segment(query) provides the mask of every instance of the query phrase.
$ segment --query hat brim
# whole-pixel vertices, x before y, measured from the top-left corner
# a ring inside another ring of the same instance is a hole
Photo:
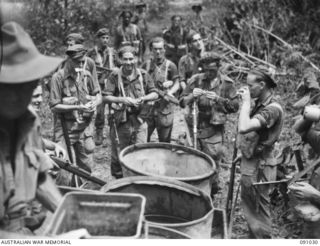
[[[54,71],[62,63],[63,59],[55,57],[50,57],[39,54],[37,57],[27,63],[23,63],[15,65],[10,65],[10,66],[3,64],[0,71],[0,83],[16,84],[21,83],[25,83],[40,79],[44,77]]]

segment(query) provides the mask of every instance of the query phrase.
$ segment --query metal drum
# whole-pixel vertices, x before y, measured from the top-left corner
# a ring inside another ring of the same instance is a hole
[[[145,144],[138,144],[129,146],[122,150],[119,157],[122,166],[124,177],[135,176],[146,176],[163,177],[172,180],[177,180],[185,182],[195,186],[204,191],[210,195],[212,179],[216,171],[216,166],[212,158],[204,153],[194,149],[183,146],[166,143],[149,143]]]
[[[193,238],[210,238],[213,218],[213,207],[211,198],[208,194],[197,188],[183,182],[156,177],[140,176],[130,177],[117,180],[101,188],[101,191],[106,192],[129,193],[137,193],[146,197],[145,218],[148,225],[152,225],[164,227],[171,229],[177,230],[188,235]]]
[[[152,225],[150,225],[146,227],[145,236],[146,239],[190,239],[192,238],[183,233],[176,230],[171,229],[163,227]]]

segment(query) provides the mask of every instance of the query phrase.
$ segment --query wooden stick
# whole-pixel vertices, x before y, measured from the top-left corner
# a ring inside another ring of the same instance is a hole
[[[223,45],[232,51],[240,56],[247,61],[253,65],[255,65],[256,64],[249,59],[247,58],[250,58],[266,65],[273,68],[277,68],[274,65],[267,62],[251,55],[237,50],[231,46],[227,44],[223,41],[217,37],[213,37]]]
[[[269,31],[261,27],[254,25],[252,25],[248,23],[246,23],[246,24],[262,31],[266,33],[275,38],[281,42],[287,47],[290,49],[293,49],[293,46],[287,42],[283,40],[283,39]],[[320,72],[320,69],[312,62],[300,53],[297,54],[306,62],[310,64],[313,68],[319,72]]]

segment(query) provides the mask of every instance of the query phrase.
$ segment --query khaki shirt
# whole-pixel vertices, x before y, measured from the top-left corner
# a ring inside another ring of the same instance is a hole
[[[200,58],[198,57],[193,56],[190,52],[189,54],[182,56],[180,60],[179,61],[179,65],[178,65],[180,80],[186,82],[187,84],[188,79],[189,79],[194,75],[200,72],[198,67]]]
[[[133,46],[137,48],[134,43],[134,41],[141,41],[142,39],[141,33],[139,27],[136,25],[131,23],[129,26],[124,28],[122,24],[116,28],[115,35],[114,46],[117,50],[121,47],[126,43]]]
[[[73,71],[72,65],[68,63],[65,67],[53,75],[51,83],[51,89],[50,93],[49,104],[51,108],[58,104],[62,104],[64,98],[70,98],[72,97],[78,100],[75,104],[86,104],[88,101],[87,96],[96,96],[100,91],[100,87],[98,81],[94,79],[90,72],[86,69],[84,74],[83,79],[79,85],[76,81],[77,76]],[[92,119],[93,114],[83,114],[84,122],[79,124],[77,121],[77,115],[75,115],[79,112],[75,110],[71,112],[64,113],[64,115],[69,133],[70,134],[83,132],[89,125]],[[61,123],[59,119],[54,126],[55,141],[59,141],[61,139],[62,135]],[[55,115],[59,118],[59,114]],[[93,64],[94,68],[96,66]]]
[[[229,79],[225,76],[220,75],[216,78],[211,81],[207,79],[205,73],[199,73],[201,74],[196,74],[190,78],[189,82],[186,88],[180,97],[183,101],[183,97],[187,96],[193,93],[193,88],[198,88],[209,91],[215,92],[219,97],[215,102],[209,99],[204,95],[200,96],[198,102],[198,107],[199,111],[198,118],[199,127],[204,128],[209,127],[209,125],[224,125],[227,119],[227,114],[236,112],[238,110],[239,106],[238,100],[236,96],[236,90],[233,81]],[[192,116],[190,111],[189,117],[188,124],[192,124],[191,122]]]
[[[272,166],[276,165],[275,153],[273,148],[275,143],[279,138],[283,127],[284,119],[284,113],[280,105],[281,104],[276,103],[272,94],[262,102],[258,101],[255,106],[251,111],[250,118],[255,118],[259,120],[262,128],[257,131],[244,134],[240,134],[239,140],[240,144],[244,144],[243,148],[250,148],[250,146],[245,144],[248,140],[250,143],[250,138],[257,138],[256,146],[253,146],[253,155],[251,158],[247,158],[243,155],[241,166],[241,170],[242,174],[248,175],[252,175],[256,171],[259,166]]]
[[[5,217],[9,218],[23,216],[28,205],[27,203],[35,198],[37,189],[40,184],[39,175],[47,171],[52,167],[52,163],[49,157],[44,153],[40,131],[40,122],[32,108],[29,107],[28,111],[20,118],[16,121],[17,135],[17,140],[15,146],[15,150],[16,152],[13,160],[10,160],[10,151],[9,146],[12,145],[10,137],[0,122],[0,207],[0,229],[6,229],[2,228]]]

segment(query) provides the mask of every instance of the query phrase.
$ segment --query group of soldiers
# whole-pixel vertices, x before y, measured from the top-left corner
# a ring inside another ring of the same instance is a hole
[[[212,181],[212,197],[219,191],[218,176],[225,143],[225,130],[228,114],[239,112],[238,125],[238,140],[241,153],[241,205],[250,230],[250,238],[270,238],[272,229],[269,195],[272,189],[271,185],[253,186],[255,182],[272,181],[276,179],[277,164],[275,157],[275,144],[278,140],[284,123],[284,111],[273,95],[278,84],[268,72],[259,67],[248,71],[246,84],[237,90],[234,81],[221,72],[221,58],[218,53],[206,50],[201,33],[197,30],[184,30],[181,25],[181,16],[172,16],[172,27],[163,33],[163,37],[153,37],[149,46],[151,57],[143,60],[143,36],[138,26],[130,22],[133,15],[130,11],[123,11],[121,15],[123,22],[116,30],[114,38],[115,46],[111,45],[111,32],[106,28],[100,28],[96,34],[97,43],[91,50],[84,47],[84,39],[80,33],[73,33],[67,36],[66,59],[48,57],[39,53],[30,37],[21,26],[13,22],[5,23],[1,28],[3,51],[0,78],[0,238],[16,238],[19,234],[34,235],[26,223],[28,203],[36,197],[48,210],[53,212],[62,198],[48,172],[52,167],[52,163],[42,148],[54,150],[56,155],[62,156],[90,173],[93,166],[93,152],[96,145],[102,144],[105,121],[105,108],[109,108],[107,114],[111,144],[111,175],[116,179],[124,177],[119,160],[119,151],[132,144],[145,143],[151,140],[152,133],[157,130],[159,142],[170,142],[177,105],[186,109],[185,119],[189,134],[193,141],[193,147],[211,156],[216,163],[217,171]],[[42,78],[51,74],[49,105],[54,115],[54,143],[41,138],[39,121],[35,111],[41,102],[38,84]],[[319,206],[319,183],[316,175],[311,184],[298,183],[288,187],[295,198],[307,200],[316,206]],[[317,150],[318,146],[318,134],[312,121],[302,118],[295,126],[296,131]],[[309,233],[317,233],[317,220],[310,219],[307,224]],[[76,231],[74,235],[87,236],[86,231]],[[28,106],[32,98],[33,109]],[[94,142],[94,125],[97,130]],[[68,181],[69,186],[74,181]]]

